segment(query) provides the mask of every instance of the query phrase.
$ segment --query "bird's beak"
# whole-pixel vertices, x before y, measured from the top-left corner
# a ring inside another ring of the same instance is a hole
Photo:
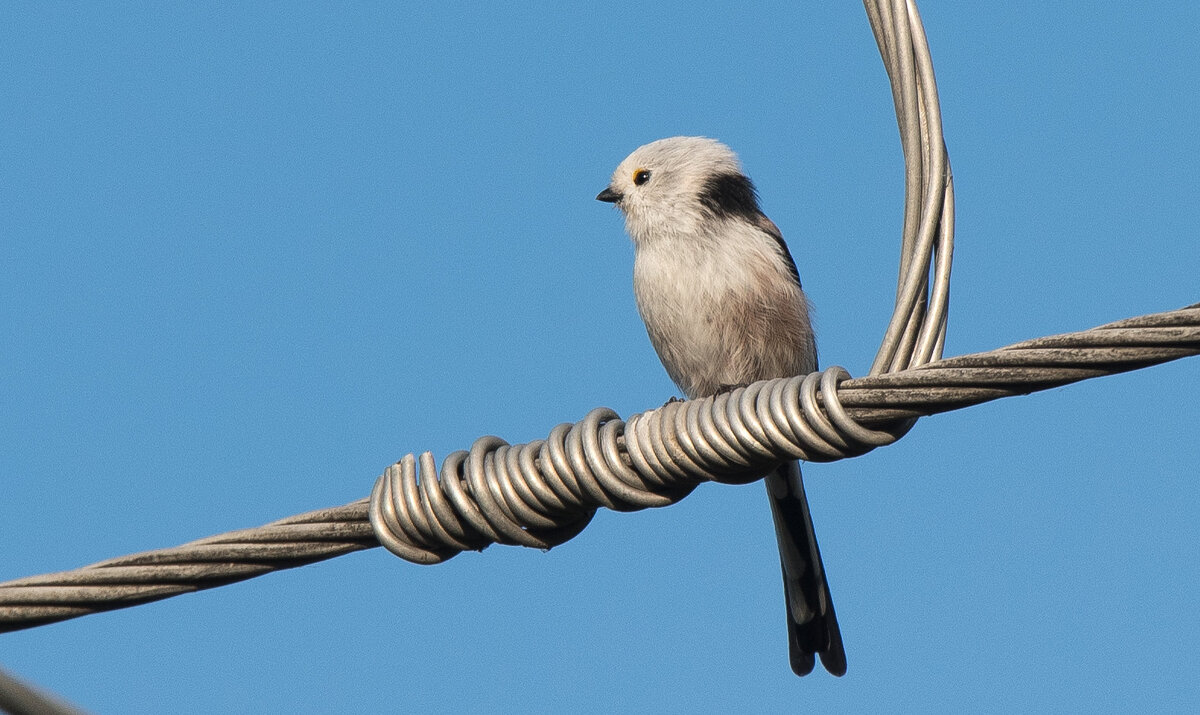
[[[614,191],[611,187],[607,187],[597,195],[596,199],[600,201],[612,203],[618,203],[623,197],[621,193]]]

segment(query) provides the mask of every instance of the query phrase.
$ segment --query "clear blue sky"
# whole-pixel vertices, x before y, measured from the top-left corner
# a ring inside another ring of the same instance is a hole
[[[887,82],[863,11],[856,3],[531,5],[161,4],[113,4],[5,3],[0,22],[0,580],[77,566],[360,499],[386,465],[412,450],[444,455],[486,433],[526,442],[603,404],[627,416],[676,394],[647,341],[630,293],[632,251],[614,208],[593,200],[617,163],[640,143],[677,133],[716,136],[737,149],[792,250],[815,306],[822,361],[865,373],[892,308],[903,169]],[[550,553],[500,546],[434,567],[415,567],[378,550],[150,605],[0,636],[0,665],[98,712],[494,711],[499,712],[1087,711],[1200,710],[1200,359],[925,419],[901,443],[852,461],[806,468],[810,500],[849,656],[848,676],[795,678],[788,669],[777,559],[762,487],[705,485],[675,507],[632,514],[600,513],[583,535]],[[924,2],[958,193],[958,241],[947,356],[1200,302],[1200,4],[1015,3],[973,4]]]

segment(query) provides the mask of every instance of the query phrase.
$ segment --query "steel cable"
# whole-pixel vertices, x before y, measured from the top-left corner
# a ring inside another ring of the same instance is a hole
[[[1200,354],[1200,305],[1119,322],[1090,330],[1029,341],[991,352],[940,360],[945,339],[954,226],[953,182],[942,129],[932,62],[917,8],[911,0],[863,0],[890,81],[906,168],[899,278],[894,312],[868,377],[853,379],[837,366],[813,375],[767,381],[703,400],[673,403],[623,420],[606,407],[594,410],[581,422],[556,426],[544,440],[513,446],[496,437],[482,437],[468,450],[450,454],[438,469],[432,454],[408,455],[378,478],[371,499],[303,514],[260,527],[218,535],[177,547],[117,558],[75,570],[0,583],[0,630],[14,630],[217,586],[379,545],[416,563],[435,563],[497,542],[546,549],[578,535],[598,508],[628,511],[674,504],[705,480],[739,483],[755,480],[773,463],[786,459],[829,461],[867,452],[901,437],[918,417]]]
[[[122,557],[66,572],[34,576],[0,583],[0,631],[11,631],[214,587],[380,545],[380,541],[412,562],[433,563],[495,542],[549,548],[581,532],[598,507],[631,510],[675,504],[703,480],[738,483],[755,479],[774,461],[793,458],[828,461],[869,451],[903,433],[915,418],[1200,354],[1200,305],[1125,320],[1084,331],[1026,341],[989,352],[950,358],[900,372],[847,380],[839,367],[809,376],[760,382],[713,398],[671,404],[621,420],[611,409],[595,409],[581,422],[556,426],[546,439],[512,446],[492,436],[444,459],[439,473],[431,454],[405,457],[376,481],[374,508],[366,499],[281,520],[262,527],[225,533],[176,547]],[[480,481],[465,477],[473,469],[486,476]],[[415,515],[409,522],[394,519],[405,512]]]

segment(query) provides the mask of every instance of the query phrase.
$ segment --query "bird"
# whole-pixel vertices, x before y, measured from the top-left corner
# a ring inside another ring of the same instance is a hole
[[[745,173],[737,155],[724,144],[711,138],[678,136],[658,140],[637,148],[616,167],[609,184],[595,198],[619,207],[634,247],[633,286],[637,306],[651,343],[671,379],[688,399],[707,397],[761,380],[807,374],[817,370],[817,350],[807,302],[795,263],[778,227],[761,211],[756,187]],[[798,462],[788,460],[764,476],[773,518],[783,574],[790,666],[795,675],[804,676],[813,670],[817,656],[826,670],[837,677],[847,672],[844,648],[812,522]]]

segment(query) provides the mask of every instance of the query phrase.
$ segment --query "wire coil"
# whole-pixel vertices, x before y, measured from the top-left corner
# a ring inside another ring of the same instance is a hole
[[[830,461],[861,454],[899,439],[916,420],[896,420],[884,429],[867,427],[854,420],[837,399],[837,385],[851,377],[842,367],[831,367],[819,374],[757,382],[714,397],[668,404],[625,420],[608,408],[595,408],[579,423],[557,425],[546,439],[514,446],[492,435],[476,440],[469,450],[450,453],[438,471],[431,453],[405,456],[377,479],[370,498],[369,518],[380,543],[397,556],[422,565],[442,562],[465,550],[480,550],[493,543],[548,549],[574,537],[587,526],[598,507],[627,512],[677,503],[704,480],[739,484],[755,480],[780,460],[780,454],[808,461]]]

